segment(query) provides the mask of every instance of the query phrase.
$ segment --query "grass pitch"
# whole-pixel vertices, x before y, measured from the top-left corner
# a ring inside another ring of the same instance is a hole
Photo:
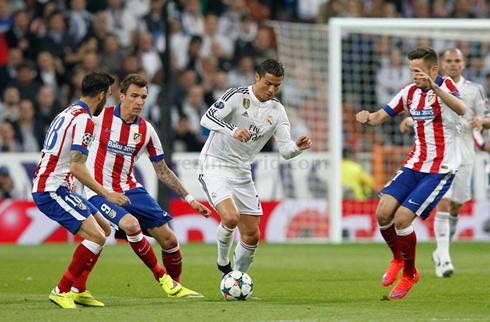
[[[184,258],[183,285],[205,294],[205,299],[168,299],[150,272],[126,244],[107,245],[89,279],[88,289],[105,304],[104,308],[83,308],[76,310],[63,310],[48,301],[49,292],[58,282],[69,263],[76,245],[56,245],[26,246],[0,245],[0,321],[223,321],[442,321],[490,321],[490,243],[458,242],[451,246],[453,264],[457,268],[452,278],[439,278],[435,276],[431,256],[435,243],[419,243],[417,249],[417,267],[421,274],[420,280],[403,300],[382,301],[383,295],[388,295],[391,288],[381,286],[381,278],[391,259],[388,247],[382,243],[330,245],[260,244],[254,264],[249,273],[254,282],[254,294],[263,301],[225,302],[219,291],[220,276],[215,263],[216,245],[190,244],[181,246]],[[157,255],[161,261],[159,249],[155,247]]]

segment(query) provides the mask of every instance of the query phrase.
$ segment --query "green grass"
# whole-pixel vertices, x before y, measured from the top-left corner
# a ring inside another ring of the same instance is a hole
[[[0,321],[238,321],[442,321],[490,321],[490,243],[459,242],[452,245],[452,257],[456,270],[454,277],[441,279],[435,276],[433,264],[430,259],[435,243],[419,243],[417,250],[417,266],[421,273],[420,280],[403,300],[380,301],[383,296],[388,294],[392,287],[382,287],[380,280],[390,260],[390,251],[385,244],[302,245],[296,244],[261,244],[257,252],[255,263],[249,272],[255,283],[254,296],[262,297],[262,301],[226,302],[219,292],[220,277],[215,264],[216,251],[215,245],[193,244],[182,245],[184,260],[183,284],[204,294],[205,299],[167,299],[149,271],[126,244],[107,245],[89,280],[88,289],[107,306],[103,308],[82,308],[78,310],[63,310],[48,302],[48,294],[60,279],[70,260],[76,245],[0,246]]]

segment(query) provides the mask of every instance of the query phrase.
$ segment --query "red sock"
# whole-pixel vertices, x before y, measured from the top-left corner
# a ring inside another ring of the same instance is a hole
[[[133,250],[153,273],[156,280],[158,281],[166,272],[159,264],[152,247],[145,237],[142,234],[141,229],[139,231],[133,234],[128,234],[128,239]],[[142,239],[138,241],[131,241],[131,237],[139,239],[137,236],[141,234]]]
[[[405,262],[404,267],[403,275],[410,276],[408,277],[412,277],[416,274],[415,263],[416,245],[417,241],[415,231],[406,236],[399,236],[399,242],[402,255]]]
[[[164,250],[162,248],[162,257],[165,268],[170,276],[175,281],[180,283],[180,277],[182,270],[182,257],[180,249],[177,249],[177,251],[170,253],[165,252],[174,248],[178,247],[178,245],[170,247]]]
[[[96,263],[98,259],[99,258],[103,248],[102,248],[100,252],[98,253],[93,261],[91,266],[84,271],[81,276],[78,277],[73,284],[72,287],[76,288],[81,293],[86,291],[86,282],[89,275]]]
[[[71,262],[68,268],[65,272],[58,286],[61,293],[69,292],[75,280],[87,269],[92,267],[96,260],[96,256],[84,245],[80,244],[75,251]]]
[[[380,231],[383,237],[387,244],[390,248],[393,254],[395,260],[402,261],[403,259],[401,252],[399,236],[396,233],[395,226],[393,223],[389,228],[384,230],[380,229]]]

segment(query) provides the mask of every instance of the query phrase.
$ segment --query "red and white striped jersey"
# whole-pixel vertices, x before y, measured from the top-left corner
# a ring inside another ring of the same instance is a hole
[[[400,113],[404,110],[408,112],[414,120],[415,140],[414,146],[407,158],[403,166],[424,173],[445,173],[458,168],[461,162],[460,143],[460,125],[461,117],[447,106],[432,90],[422,90],[414,84],[410,84],[401,90],[383,109],[392,117]],[[458,89],[451,78],[443,78],[438,76],[436,83],[443,90],[451,94],[460,99],[462,99]]]
[[[120,105],[113,107],[108,107],[103,110],[99,116],[94,118],[96,125],[94,140],[90,148],[90,154],[87,161],[87,166],[89,170],[94,176],[95,180],[110,192],[121,192],[143,186],[135,179],[133,171],[134,164],[139,158],[142,153],[146,151],[151,161],[156,162],[164,159],[164,154],[162,146],[157,134],[151,124],[145,121],[142,117],[138,117],[134,123],[128,123],[121,119],[120,114]],[[87,199],[97,194],[85,186]]]
[[[42,151],[41,159],[36,170],[33,181],[32,192],[46,192],[55,191],[61,186],[65,186],[69,188],[73,187],[73,176],[70,172],[70,152],[73,150],[80,151],[85,154],[88,154],[88,148],[93,138],[94,128],[94,122],[88,106],[84,103],[80,101],[69,107],[59,114],[52,122],[46,135]]]

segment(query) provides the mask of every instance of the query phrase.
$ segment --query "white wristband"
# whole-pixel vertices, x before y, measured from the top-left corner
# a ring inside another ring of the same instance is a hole
[[[189,194],[183,199],[186,199],[184,200],[190,204],[192,201],[196,200],[191,196],[193,195]]]

